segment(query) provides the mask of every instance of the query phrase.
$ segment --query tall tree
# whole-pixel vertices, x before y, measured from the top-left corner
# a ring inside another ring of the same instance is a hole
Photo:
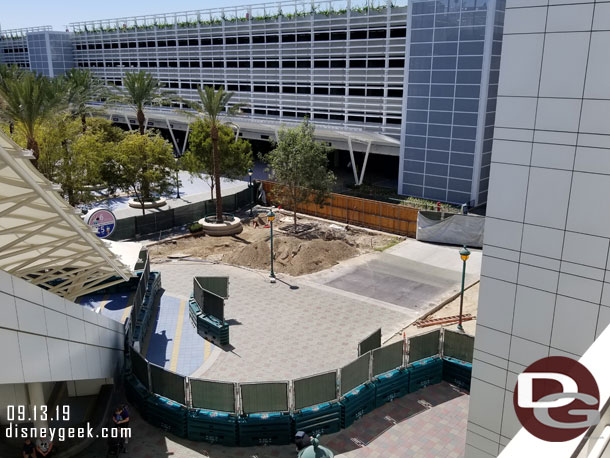
[[[278,184],[273,191],[274,195],[283,205],[287,206],[293,210],[294,230],[297,231],[297,204],[311,202],[322,205],[328,197],[335,181],[335,176],[328,168],[328,154],[331,149],[314,140],[315,127],[306,118],[301,125],[291,129],[281,128],[278,133],[278,140],[273,150],[268,154],[266,158],[271,171],[271,176]]]
[[[40,154],[38,162],[38,170],[51,181],[60,185],[63,197],[72,205],[89,202],[95,198],[91,190],[98,185],[109,187],[113,181],[107,184],[106,179],[116,180],[117,170],[112,173],[103,174],[103,167],[108,158],[114,156],[117,139],[124,135],[122,130],[111,125],[110,121],[99,119],[86,119],[89,125],[87,130],[83,133],[80,119],[73,119],[70,115],[62,114],[50,119],[40,125],[37,129],[40,140]],[[15,140],[19,142],[23,142],[23,137],[19,136]]]
[[[200,103],[194,102],[189,102],[190,106],[200,113],[209,124],[210,136],[212,151],[211,159],[212,161],[212,170],[214,178],[214,186],[216,193],[216,221],[220,223],[223,222],[221,185],[220,181],[221,175],[221,162],[219,146],[219,130],[223,124],[221,116],[223,112],[227,115],[234,115],[238,113],[240,107],[238,104],[228,105],[233,95],[233,92],[226,92],[222,87],[216,91],[212,87],[206,86],[202,89],[198,87],[198,94],[200,99]]]
[[[145,130],[145,121],[144,106],[156,103],[172,102],[172,99],[169,94],[161,91],[163,84],[149,73],[143,70],[126,73],[123,79],[123,88],[116,87],[116,92],[108,97],[109,103],[116,103],[125,104],[133,107],[136,111],[136,117],[138,124],[140,134],[144,136]]]
[[[226,125],[219,125],[218,132],[219,172],[224,178],[237,179],[246,175],[248,169],[252,167],[253,162],[251,146],[248,141],[236,136],[232,128]],[[193,175],[201,177],[205,175],[214,178],[213,151],[211,132],[211,125],[209,121],[200,119],[190,124],[189,149],[180,160],[180,165]],[[215,187],[213,179],[211,188],[212,194]]]
[[[26,147],[34,152],[34,163],[36,166],[40,152],[39,146],[36,136],[36,128],[45,120],[62,110],[65,106],[65,91],[64,80],[60,78],[50,79],[44,76],[30,72],[24,72],[15,78],[4,80],[0,87],[0,97],[3,101],[1,115],[8,123],[13,122],[16,128],[21,130],[27,141]]]
[[[0,67],[0,86],[5,85],[7,81],[11,81],[16,79],[24,72],[21,68],[15,65],[10,65],[2,64]],[[11,136],[14,134],[14,122],[11,120],[8,121],[9,127],[9,132]],[[3,111],[2,105],[5,103],[1,95],[4,91],[0,91],[0,111]]]
[[[117,158],[120,174],[120,187],[125,190],[133,192],[136,198],[141,205],[143,215],[145,214],[144,203],[153,201],[155,195],[161,195],[172,189],[173,185],[172,179],[175,168],[175,161],[172,146],[158,134],[147,133],[140,135],[134,132],[129,132],[117,146]]]
[[[89,69],[77,68],[73,68],[66,72],[65,76],[67,88],[67,99],[72,116],[81,120],[82,129],[84,133],[87,128],[87,124],[86,119],[88,114],[101,111],[89,105],[90,102],[97,101],[105,96],[107,91],[102,81],[94,76]]]

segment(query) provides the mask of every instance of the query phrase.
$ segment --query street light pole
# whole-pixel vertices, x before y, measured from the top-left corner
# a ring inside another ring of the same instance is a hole
[[[273,263],[274,259],[273,246],[273,222],[275,218],[275,215],[271,209],[267,215],[270,226],[270,253],[271,251],[270,260],[270,273],[271,283],[275,283],[276,280],[274,272]]]
[[[457,328],[460,331],[464,331],[462,323],[463,306],[464,292],[465,280],[466,262],[469,257],[470,253],[465,244],[459,253],[461,258],[463,262],[462,276],[461,285],[460,306],[459,313],[459,322]]]
[[[251,203],[249,215],[251,218],[253,215],[253,211],[252,211],[254,204],[254,197],[253,192],[252,179],[253,171],[250,167],[250,169],[248,169],[249,183],[250,192],[251,196]]]

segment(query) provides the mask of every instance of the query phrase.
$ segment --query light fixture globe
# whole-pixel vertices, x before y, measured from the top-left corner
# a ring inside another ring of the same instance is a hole
[[[267,216],[269,222],[273,222],[275,219],[275,213],[271,210],[267,213],[266,217]]]
[[[467,248],[465,244],[462,249],[459,252],[461,258],[463,262],[467,261],[471,253]]]
[[[311,439],[311,445],[305,448],[298,453],[298,458],[334,458],[334,453],[329,449],[319,444],[319,433],[316,437]]]

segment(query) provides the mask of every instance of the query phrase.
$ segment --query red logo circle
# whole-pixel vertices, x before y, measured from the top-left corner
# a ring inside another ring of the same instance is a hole
[[[513,403],[519,421],[528,432],[540,439],[551,442],[563,442],[576,438],[585,432],[589,426],[599,421],[599,389],[594,377],[586,367],[574,359],[560,356],[553,356],[538,360],[532,364],[519,376],[514,390]],[[562,397],[561,393],[572,393]]]

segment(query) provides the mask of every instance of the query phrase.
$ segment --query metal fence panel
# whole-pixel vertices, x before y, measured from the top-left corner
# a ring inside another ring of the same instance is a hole
[[[295,408],[298,409],[315,405],[333,400],[337,398],[337,375],[336,371],[330,372],[300,379],[294,381],[294,396]]]
[[[374,332],[369,336],[360,342],[358,348],[358,357],[381,346],[381,328],[380,328]]]
[[[153,364],[150,364],[151,376],[151,381],[152,385],[151,390],[152,392],[184,405],[186,404],[185,396],[184,377],[180,375],[173,373]]]
[[[373,376],[375,376],[400,367],[403,363],[403,357],[404,343],[402,340],[376,349],[372,351],[373,363]]]
[[[122,240],[127,239],[133,237],[136,231],[136,217],[128,217],[126,218],[122,218],[117,220],[115,227],[115,229],[109,238],[109,240]]]
[[[445,329],[444,331],[443,356],[451,357],[466,362],[472,362],[474,346],[474,337],[469,335]]]
[[[354,388],[369,380],[369,366],[371,354],[370,352],[361,356],[352,362],[341,368],[340,375],[341,373],[341,395],[343,395],[350,391]]]
[[[206,290],[216,295],[225,299],[229,297],[228,293],[229,283],[229,276],[207,276],[205,277],[195,277],[195,279],[199,284],[201,288]]]
[[[134,349],[130,346],[130,358],[132,367],[132,371],[135,376],[146,388],[150,390],[149,382],[148,377],[148,364],[145,358],[141,355]]]
[[[235,412],[235,398],[234,383],[218,382],[195,379],[190,379],[192,402],[192,407],[227,412]]]
[[[241,395],[242,409],[245,414],[264,412],[279,412],[288,410],[288,382],[270,382],[268,383],[246,384],[240,384],[241,390]]]
[[[411,337],[409,339],[409,355],[408,362],[410,363],[429,357],[434,356],[439,354],[440,329],[438,329],[428,333]]]

